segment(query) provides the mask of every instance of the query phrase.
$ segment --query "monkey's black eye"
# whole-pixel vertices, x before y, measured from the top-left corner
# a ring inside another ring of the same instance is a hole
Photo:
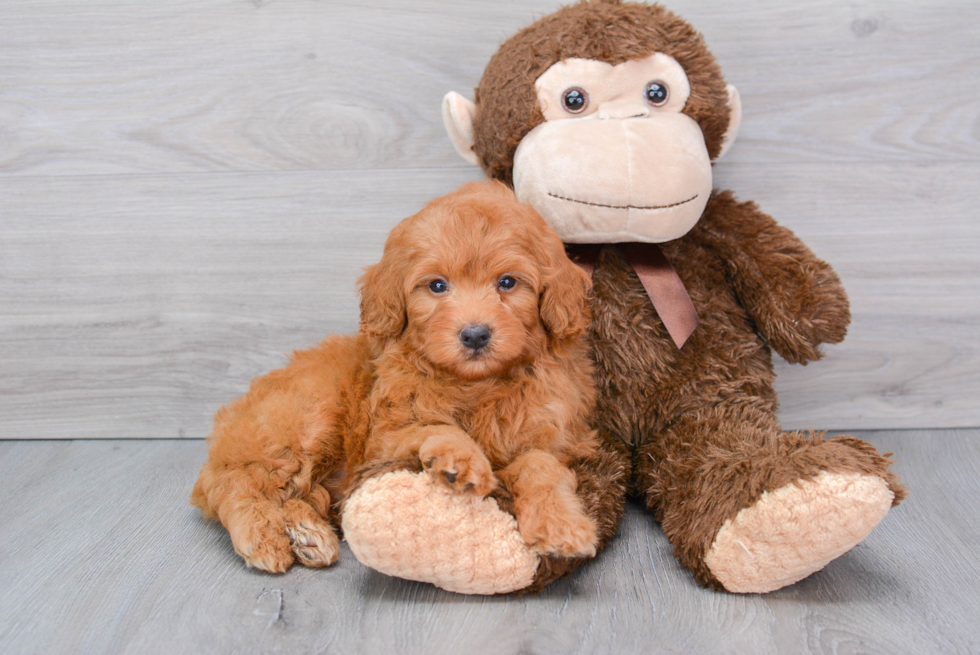
[[[644,92],[645,99],[651,106],[660,107],[667,103],[669,96],[669,91],[667,85],[660,81],[651,81],[646,86]]]
[[[512,289],[516,285],[516,281],[513,277],[507,276],[502,276],[498,281],[498,287],[503,290],[507,290]]]
[[[575,114],[581,113],[587,108],[589,101],[588,95],[585,90],[578,87],[572,87],[563,92],[562,97],[562,103],[565,110],[570,113]]]
[[[435,279],[428,284],[430,291],[436,294],[440,294],[445,293],[448,289],[448,285],[446,281],[442,279]]]

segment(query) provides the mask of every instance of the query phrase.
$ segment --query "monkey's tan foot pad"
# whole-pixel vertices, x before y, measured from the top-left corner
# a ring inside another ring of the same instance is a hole
[[[456,494],[434,483],[428,474],[396,470],[368,480],[346,500],[342,522],[344,536],[354,554],[361,563],[380,572],[405,579],[428,582],[449,591],[470,594],[492,595],[520,590],[531,584],[539,565],[539,557],[527,548],[512,515],[501,510],[494,499]]]
[[[884,517],[891,507],[893,495],[883,478],[855,473],[829,473],[825,471],[809,481],[793,483],[764,494],[755,504],[742,510],[722,526],[705,558],[705,563],[715,577],[728,591],[738,593],[761,593],[775,590],[803,579],[860,543]]]

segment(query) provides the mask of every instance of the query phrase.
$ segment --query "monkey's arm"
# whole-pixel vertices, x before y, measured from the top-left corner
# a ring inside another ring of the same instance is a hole
[[[837,275],[829,265],[815,256],[789,229],[780,226],[752,202],[738,203],[730,191],[723,191],[712,198],[698,231],[725,262],[729,279],[743,305],[755,321],[760,333],[779,354],[790,362],[803,364],[821,358],[820,343],[840,343],[851,320],[848,299]]]

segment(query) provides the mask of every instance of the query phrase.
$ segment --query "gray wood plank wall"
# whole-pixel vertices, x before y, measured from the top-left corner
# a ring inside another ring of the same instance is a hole
[[[244,391],[250,378],[285,362],[284,352],[310,345],[329,333],[356,330],[355,278],[379,254],[386,231],[429,199],[481,174],[458,160],[442,131],[438,104],[448,89],[470,95],[490,54],[513,31],[560,5],[555,0],[375,2],[145,2],[61,0],[38,2],[7,0],[0,9],[0,438],[200,437],[207,434],[214,409]],[[716,169],[716,184],[756,201],[836,267],[850,293],[855,320],[847,340],[807,368],[778,365],[782,420],[787,427],[859,429],[980,426],[980,228],[976,209],[980,202],[980,4],[970,0],[939,2],[836,0],[802,3],[675,0],[669,4],[703,32],[731,82],[740,88],[745,112],[740,140]]]

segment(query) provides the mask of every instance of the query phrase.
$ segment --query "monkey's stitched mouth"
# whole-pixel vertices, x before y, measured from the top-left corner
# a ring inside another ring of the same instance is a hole
[[[596,203],[569,198],[549,192],[547,195],[554,198],[585,205],[604,208],[625,209],[650,210],[670,208],[685,204],[694,200],[700,195],[696,194],[690,198],[682,201],[664,205],[644,206],[624,205],[622,206]]]

